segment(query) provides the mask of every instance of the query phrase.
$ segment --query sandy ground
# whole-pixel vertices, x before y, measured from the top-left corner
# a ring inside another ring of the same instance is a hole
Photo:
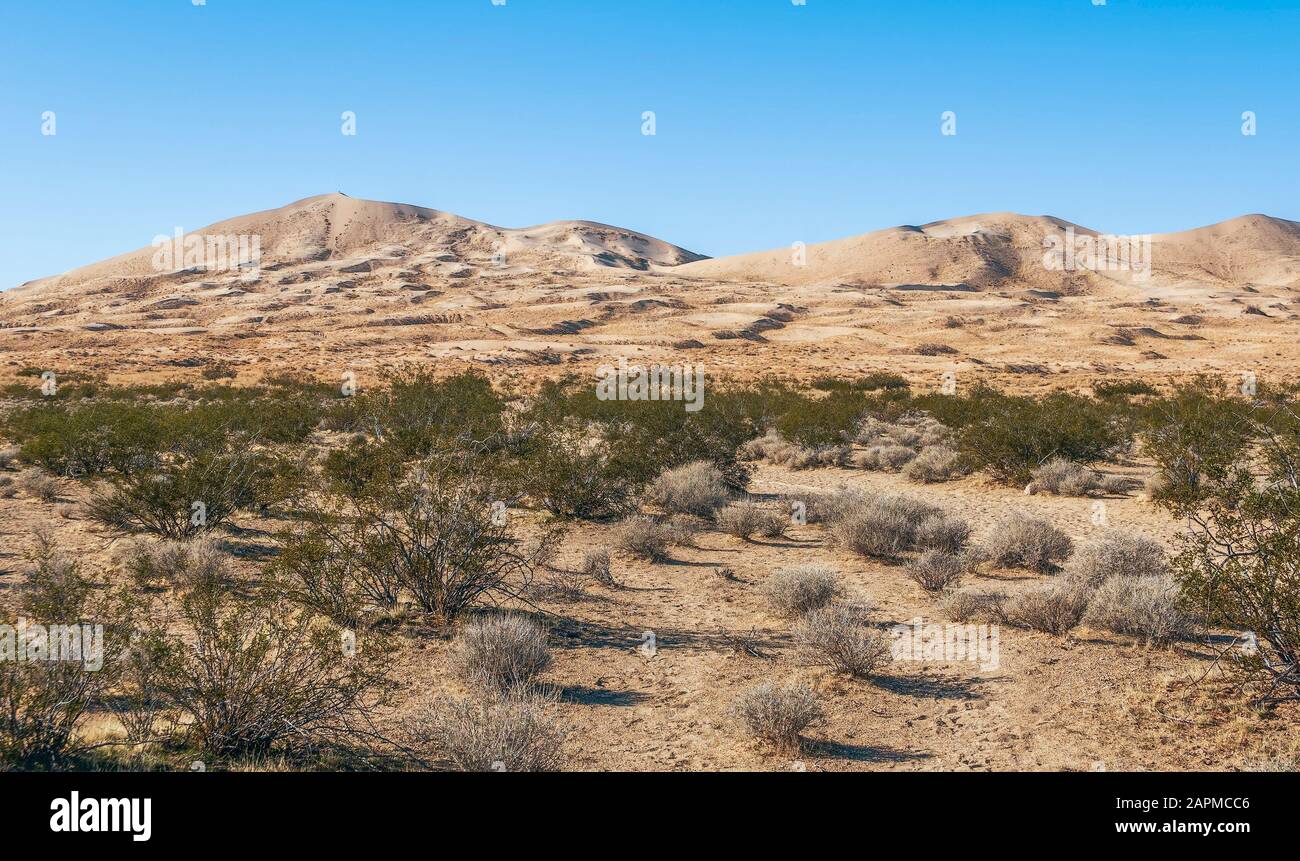
[[[571,731],[565,748],[572,768],[598,770],[804,769],[813,770],[1164,770],[1237,768],[1300,749],[1294,713],[1284,710],[1258,714],[1236,700],[1213,667],[1211,649],[1196,643],[1151,650],[1118,635],[1079,629],[1065,639],[1006,626],[998,628],[998,666],[984,670],[972,662],[897,660],[879,678],[862,682],[795,663],[788,621],[770,612],[757,586],[778,567],[816,561],[839,569],[851,599],[870,603],[875,624],[947,623],[932,598],[906,578],[901,567],[863,559],[828,545],[821,526],[793,527],[784,539],[744,542],[720,532],[704,532],[694,548],[676,548],[669,564],[614,557],[621,588],[591,587],[578,602],[535,597],[538,614],[550,628],[555,661],[544,680],[560,697],[554,713]],[[1014,510],[1028,510],[1047,518],[1080,541],[1095,531],[1092,500],[1026,495],[976,477],[920,488],[895,475],[828,468],[796,472],[764,465],[755,476],[757,494],[790,494],[842,486],[906,490],[968,518],[978,541]],[[49,527],[95,576],[113,580],[113,536],[86,519],[80,505],[85,489],[65,481],[65,498],[51,505],[20,496],[0,501],[6,539],[0,553],[0,590],[20,583],[33,528]],[[747,739],[728,711],[743,690],[765,680],[804,679],[817,691],[828,715],[799,759],[778,757]],[[431,693],[462,690],[445,670],[446,639],[414,627],[401,632],[395,668],[403,690],[379,722],[396,737],[417,701]],[[1144,499],[1132,496],[1104,499],[1110,525],[1170,541],[1177,525]],[[257,559],[273,547],[274,521],[243,520],[223,539],[245,575],[254,575]],[[555,565],[574,566],[587,549],[609,546],[609,525],[580,524],[567,537]],[[966,582],[1015,592],[1046,578],[1025,572],[989,571]],[[654,633],[658,651],[649,658],[639,648],[647,631]],[[529,525],[537,516],[523,510],[513,515]],[[719,568],[731,568],[736,580],[719,577]]]

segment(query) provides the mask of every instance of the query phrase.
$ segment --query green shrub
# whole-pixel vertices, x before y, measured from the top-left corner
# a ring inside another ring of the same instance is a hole
[[[394,689],[387,675],[388,650],[384,643],[335,626],[304,610],[269,599],[240,601],[224,591],[198,591],[187,594],[180,604],[180,617],[191,635],[185,636],[156,626],[137,644],[151,672],[140,695],[157,698],[163,707],[176,713],[187,743],[214,757],[257,756],[276,752],[289,754],[368,737],[370,717]]]
[[[967,462],[978,469],[987,469],[996,479],[1013,483],[1026,483],[1034,469],[1055,456],[1084,464],[1097,461],[1132,443],[1133,435],[1131,423],[1102,402],[1069,393],[1055,392],[1040,399],[984,393],[979,396],[980,412],[978,417],[961,428],[958,438],[959,450]]]
[[[111,528],[126,532],[147,532],[169,539],[185,539],[221,525],[239,508],[252,504],[259,499],[259,455],[246,451],[204,452],[194,457],[174,460],[149,471],[118,478],[108,487],[93,495],[88,505],[88,516]]]

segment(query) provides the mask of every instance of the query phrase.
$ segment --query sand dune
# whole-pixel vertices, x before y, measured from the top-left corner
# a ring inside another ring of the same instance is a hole
[[[175,376],[178,370],[225,362],[251,379],[279,365],[330,376],[341,366],[384,368],[410,359],[475,366],[508,376],[580,373],[610,360],[707,362],[711,373],[743,377],[772,371],[802,377],[889,369],[934,384],[947,372],[1014,385],[1070,386],[1101,376],[1298,371],[1293,345],[1300,329],[1300,224],[1257,215],[1150,239],[1150,278],[1138,281],[1133,272],[1045,267],[1044,237],[1068,235],[1100,242],[1098,232],[1052,217],[994,213],[900,227],[806,247],[805,266],[793,266],[791,248],[712,260],[636,231],[585,221],[562,221],[525,228],[503,228],[437,210],[329,194],[210,225],[195,234],[258,236],[262,258],[257,269],[190,266],[158,272],[152,246],[0,294],[0,378],[27,366],[88,370],[116,377]]]
[[[695,262],[681,267],[681,275],[724,280],[758,280],[790,285],[841,283],[863,285],[965,285],[985,289],[1029,288],[1071,294],[1095,291],[1133,282],[1128,270],[1100,267],[1051,270],[1044,265],[1045,236],[1063,237],[1068,230],[1078,237],[1098,237],[1101,232],[1048,216],[991,213],[939,221],[919,226],[901,226],[805,247],[802,258],[794,247]],[[1300,286],[1300,223],[1253,214],[1190,231],[1151,236],[1151,283],[1168,286],[1199,282],[1218,284],[1260,284],[1279,287]]]

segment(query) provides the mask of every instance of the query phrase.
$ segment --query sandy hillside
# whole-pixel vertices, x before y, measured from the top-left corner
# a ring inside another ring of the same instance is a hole
[[[614,362],[701,362],[713,373],[745,377],[761,371],[799,377],[889,369],[935,386],[946,373],[1023,388],[1083,385],[1096,376],[1150,378],[1193,373],[1291,375],[1296,369],[1300,225],[1253,215],[1194,231],[1153,237],[1151,278],[1139,284],[1125,272],[1057,271],[1043,267],[1043,236],[1074,227],[1061,219],[997,213],[892,229],[806,248],[806,267],[790,266],[790,249],[712,260],[633,231],[578,220],[511,230],[420,207],[365,201],[334,193],[211,225],[199,235],[259,235],[263,254],[259,270],[155,272],[151,247],[0,293],[0,377],[27,365],[63,371],[92,371],[114,379],[173,376],[221,360],[250,380],[284,365],[324,375],[379,373],[394,362],[417,360],[489,368],[495,373],[530,378]],[[1076,237],[1096,234],[1074,226]]]

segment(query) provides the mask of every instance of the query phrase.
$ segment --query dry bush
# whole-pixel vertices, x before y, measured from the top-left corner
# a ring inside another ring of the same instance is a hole
[[[915,539],[915,546],[920,549],[937,550],[953,554],[959,553],[965,548],[970,537],[971,531],[969,524],[960,518],[946,513],[935,513],[926,517],[918,524]]]
[[[613,587],[620,585],[612,572],[610,555],[607,550],[600,549],[589,551],[585,554],[579,570],[586,577],[604,586]]]
[[[138,540],[125,545],[120,555],[127,570],[140,588],[169,587],[180,590],[221,588],[230,581],[231,575],[226,557],[217,541],[199,538],[187,542],[166,540],[156,543]]]
[[[936,445],[925,449],[903,469],[904,476],[912,481],[920,483],[934,483],[947,481],[962,477],[967,472],[958,453],[949,447],[942,445]]]
[[[828,666],[840,672],[863,678],[869,677],[890,662],[892,653],[890,644],[885,636],[867,625],[866,615],[862,608],[835,603],[810,611],[797,622],[792,631],[797,648],[797,658],[804,666]]]
[[[540,584],[537,584],[536,591],[555,600],[570,602],[578,601],[585,597],[587,586],[591,583],[591,578],[581,570],[571,570],[564,568],[551,568],[542,575]]]
[[[1179,608],[1179,587],[1170,574],[1131,576],[1112,576],[1100,584],[1091,597],[1083,622],[1088,626],[1142,638],[1149,644],[1163,644],[1188,637],[1193,631],[1192,619]]]
[[[646,499],[664,510],[673,513],[693,515],[699,517],[712,517],[716,511],[726,503],[728,492],[722,473],[716,466],[707,461],[699,461],[663,471],[647,490]]]
[[[909,562],[906,568],[907,575],[927,592],[938,594],[957,588],[962,578],[970,569],[969,561],[964,555],[940,549],[928,550]]]
[[[777,613],[787,616],[797,616],[825,606],[841,594],[837,571],[826,566],[814,564],[806,564],[779,570],[764,581],[760,590]]]
[[[634,515],[625,519],[616,527],[613,538],[614,546],[621,551],[635,557],[655,562],[663,562],[670,558],[668,549],[676,537],[671,527],[650,517],[641,515]]]
[[[1112,530],[1086,541],[1073,555],[1064,569],[1068,576],[1094,588],[1113,577],[1128,578],[1158,576],[1168,572],[1167,554],[1159,543],[1139,534]]]
[[[20,449],[18,446],[4,446],[0,448],[0,469],[9,469],[17,460]]]
[[[1014,568],[1024,568],[1047,574],[1059,563],[1068,558],[1073,548],[1073,541],[1063,532],[1045,520],[1018,512],[993,530],[987,543],[987,549],[993,562],[1001,567]]]
[[[979,591],[971,589],[958,589],[947,593],[940,599],[940,609],[947,617],[956,622],[970,622],[1001,623],[1005,621],[1004,606],[1008,599],[1006,594],[994,591]]]
[[[742,500],[729,504],[718,513],[717,520],[719,527],[725,532],[746,541],[756,534],[771,538],[781,537],[790,524],[789,516],[779,510],[765,507],[750,500]]]
[[[891,494],[861,495],[847,494],[835,503],[837,507],[831,526],[831,535],[841,546],[865,556],[890,558],[918,547],[918,537],[921,524],[931,518],[944,515],[941,509],[911,497]],[[935,537],[943,531],[937,524],[933,524]]]
[[[4,499],[15,498],[18,489],[13,479],[8,476],[0,476],[0,498]]]
[[[837,445],[805,446],[785,440],[776,430],[769,430],[765,436],[748,441],[739,448],[740,457],[751,460],[761,460],[795,469],[804,469],[822,466],[843,466],[847,464],[853,451],[850,445]]]
[[[1091,593],[1083,586],[1067,581],[1060,581],[1052,583],[1039,584],[1015,595],[1005,605],[1006,617],[1008,622],[1059,636],[1067,633],[1079,624],[1087,608]]]
[[[60,496],[60,486],[58,481],[39,467],[30,467],[20,472],[17,478],[17,486],[29,496],[47,503],[56,502]]]
[[[511,772],[547,772],[560,770],[563,765],[562,747],[565,734],[547,714],[551,701],[535,695],[524,697],[490,697],[479,701],[439,698],[422,707],[410,723],[409,734],[416,749],[446,761],[456,770],[468,772],[506,771]]]
[[[1073,461],[1058,457],[1049,460],[1033,470],[1028,490],[1032,493],[1041,492],[1062,496],[1081,497],[1088,496],[1104,489],[1105,481],[1099,473]]]
[[[448,656],[448,666],[454,675],[466,683],[496,694],[511,694],[529,691],[534,687],[537,677],[549,666],[551,659],[547,645],[547,632],[542,626],[526,616],[514,613],[490,616],[464,624],[453,641]]]
[[[671,534],[671,543],[677,546],[693,548],[698,546],[696,542],[699,535],[705,531],[707,522],[698,516],[687,514],[674,514],[669,517],[666,524]]]
[[[773,746],[778,753],[797,753],[803,746],[802,732],[823,718],[824,714],[813,691],[805,685],[795,681],[781,686],[770,681],[745,691],[733,706],[733,712],[751,735]]]
[[[915,458],[917,454],[914,450],[905,446],[889,443],[870,446],[862,452],[856,453],[852,459],[853,465],[864,470],[875,471],[896,471],[903,467]]]

